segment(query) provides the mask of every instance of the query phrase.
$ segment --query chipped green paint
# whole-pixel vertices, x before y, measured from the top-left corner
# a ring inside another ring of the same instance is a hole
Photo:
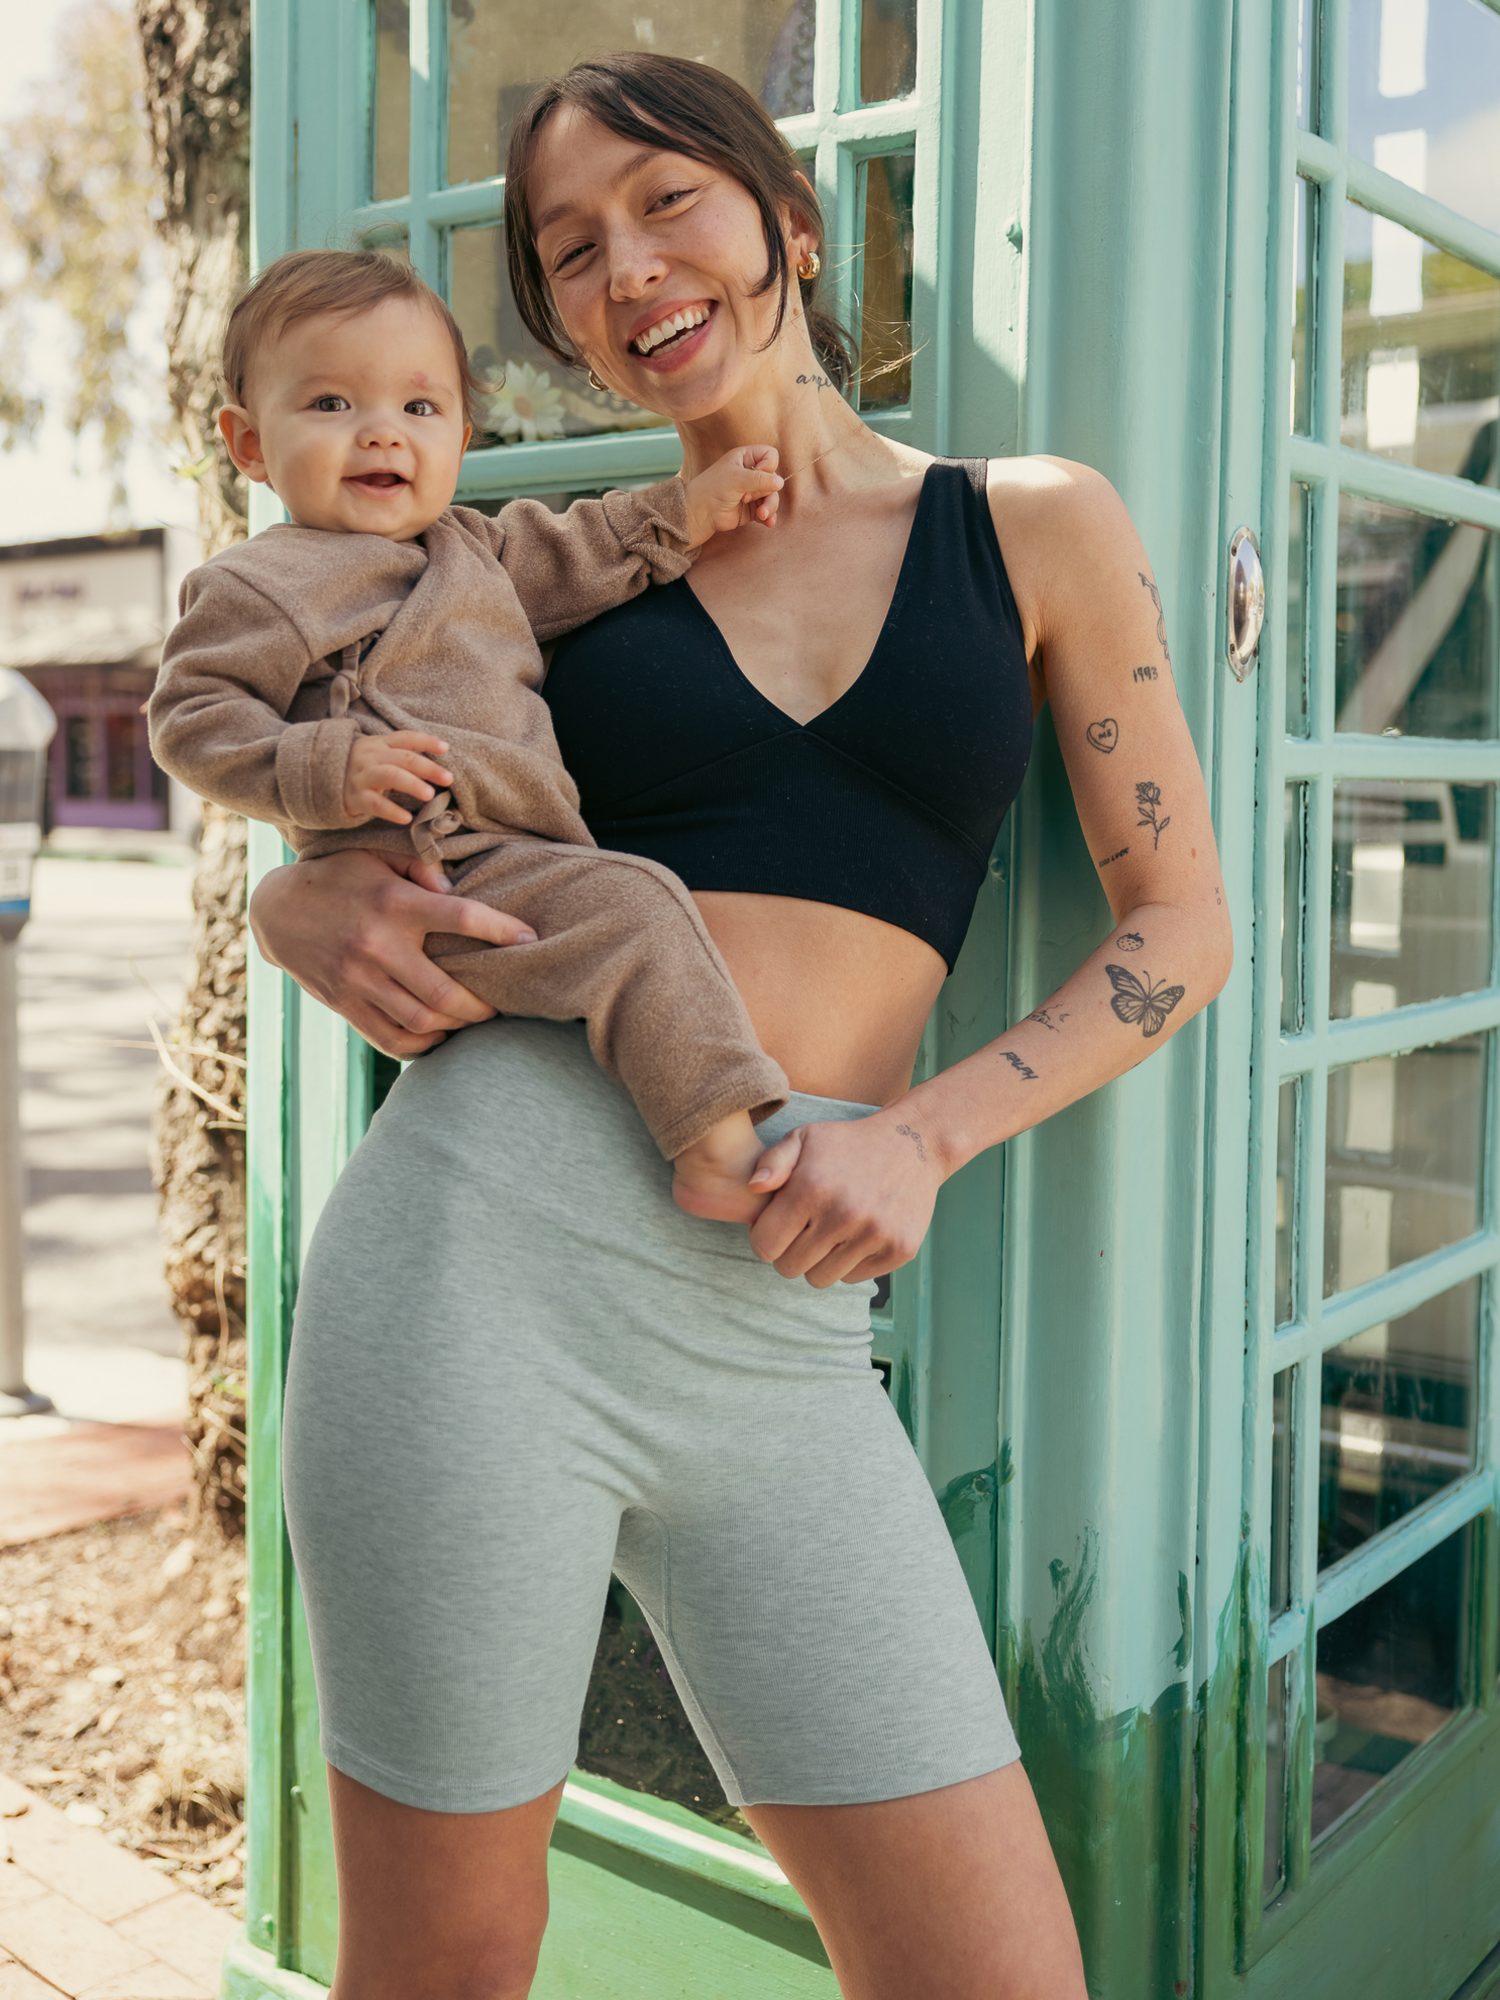
[[[994,1630],[996,1502],[1000,1483],[999,1464],[955,1477],[936,1495],[986,1634]]]
[[[1001,1628],[998,1664],[1004,1685],[1015,1690],[1015,1718],[1027,1765],[1078,1922],[1092,1994],[1114,2000],[1155,2000],[1189,1993],[1192,1961],[1190,1880],[1195,1713],[1186,1681],[1172,1681],[1151,1707],[1101,1714],[1095,1703],[1084,1639],[1085,1620],[1100,1588],[1098,1536],[1086,1529],[1074,1560],[1055,1559],[1050,1566],[1054,1592],[1053,1614],[1039,1646],[1029,1625]]]
[[[998,1466],[998,1482],[1001,1487],[1008,1486],[1014,1480],[1016,1471],[1011,1439],[1007,1435],[1002,1442]]]
[[[1180,1636],[1174,1651],[1175,1664],[1179,1670],[1185,1670],[1189,1665],[1191,1654],[1191,1591],[1186,1573],[1179,1570],[1178,1587],[1178,1602],[1182,1628]]]

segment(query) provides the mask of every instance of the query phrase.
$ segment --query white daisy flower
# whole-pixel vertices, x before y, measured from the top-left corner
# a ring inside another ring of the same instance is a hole
[[[552,385],[550,375],[521,360],[508,360],[503,370],[491,369],[485,371],[493,386],[485,395],[486,429],[503,439],[529,442],[564,436],[564,409],[561,391]]]

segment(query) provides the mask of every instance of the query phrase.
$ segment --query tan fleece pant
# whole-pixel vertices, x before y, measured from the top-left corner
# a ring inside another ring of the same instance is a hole
[[[784,1071],[762,1051],[733,981],[684,884],[667,869],[642,857],[519,836],[447,867],[454,891],[521,920],[537,933],[537,942],[503,947],[478,946],[474,939],[447,933],[429,934],[426,950],[443,970],[504,1014],[586,1023],[589,1047],[600,1067],[629,1091],[663,1156],[672,1159],[733,1111],[766,1117],[786,1103],[789,1087]]]

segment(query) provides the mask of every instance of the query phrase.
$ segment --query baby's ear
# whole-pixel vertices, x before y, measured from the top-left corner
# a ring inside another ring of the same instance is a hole
[[[254,482],[269,484],[269,476],[255,423],[249,412],[241,406],[225,405],[220,410],[217,421],[218,428],[231,458],[238,469]]]

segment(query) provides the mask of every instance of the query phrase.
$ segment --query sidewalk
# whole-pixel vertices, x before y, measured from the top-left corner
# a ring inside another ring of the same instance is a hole
[[[215,2000],[222,1956],[237,1927],[233,1919],[110,1842],[103,1834],[78,1824],[6,1777],[0,1775],[0,1843],[8,1852],[0,1867],[0,2000],[181,2000]]]

